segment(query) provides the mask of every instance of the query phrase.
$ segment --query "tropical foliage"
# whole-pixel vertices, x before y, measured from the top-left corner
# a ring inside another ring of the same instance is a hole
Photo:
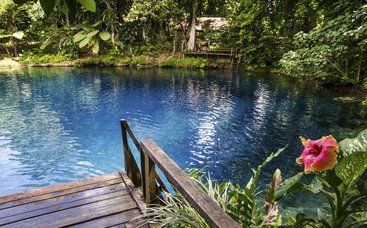
[[[367,224],[367,187],[366,183],[367,155],[367,128],[354,138],[346,138],[338,144],[332,136],[327,136],[317,140],[301,140],[305,147],[297,162],[305,166],[305,173],[314,176],[310,183],[302,172],[282,181],[280,169],[276,170],[264,197],[260,197],[260,192],[256,184],[263,167],[282,152],[284,148],[272,154],[256,169],[252,170],[253,174],[249,182],[243,188],[230,182],[218,183],[212,180],[209,175],[204,182],[205,174],[202,169],[192,169],[187,172],[209,196],[216,202],[236,221],[244,227],[277,227],[284,225],[295,227],[344,227],[361,226]],[[145,214],[134,219],[137,224],[155,223],[160,227],[164,226],[183,227],[209,227],[178,191],[175,196],[167,192],[164,202],[166,206],[160,207],[151,207],[146,210]],[[319,217],[310,217],[300,212],[296,217],[280,215],[278,202],[283,197],[293,194],[303,194],[304,191],[309,191],[314,194],[322,194],[329,205],[329,210],[316,209]],[[262,200],[264,206],[260,206]]]
[[[367,34],[367,4],[362,5],[353,6],[354,9],[340,15],[327,21],[323,24],[307,33],[301,31],[295,35],[294,40],[295,50],[287,52],[280,61],[285,73],[293,77],[310,78],[330,82],[337,82],[355,84],[360,84],[366,77],[366,66],[367,60],[366,56]]]
[[[367,36],[367,6],[365,1],[359,0],[345,1],[317,0],[280,0],[272,1],[250,0],[231,0],[227,1],[209,0],[165,0],[161,1],[113,0],[38,0],[1,0],[0,9],[0,53],[15,57],[22,56],[23,63],[45,63],[49,58],[51,64],[63,59],[70,60],[81,58],[75,65],[93,65],[93,61],[99,66],[122,65],[128,64],[132,66],[151,65],[142,61],[165,53],[165,55],[188,49],[196,49],[206,45],[217,48],[226,47],[240,48],[243,54],[246,68],[251,70],[260,67],[280,67],[283,74],[300,79],[314,80],[327,84],[337,85],[342,84],[367,89]],[[223,30],[194,32],[196,17],[214,16],[225,17],[229,23],[229,27]],[[166,67],[204,68],[212,66],[217,67],[199,59],[181,59],[172,57],[161,61],[156,61],[155,65]],[[58,56],[54,60],[49,56]],[[141,55],[150,56],[142,59]]]
[[[259,67],[281,67],[284,74],[298,78],[316,80],[326,83],[356,85],[367,88],[366,69],[367,18],[366,13],[367,6],[365,1],[359,0],[345,1],[317,0],[280,0],[272,1],[250,0],[231,0],[227,1],[209,0],[165,0],[161,1],[113,0],[76,0],[72,1],[60,0],[38,0],[3,0],[0,9],[0,44],[6,52],[16,57],[24,51],[47,54],[65,54],[78,56],[113,55],[156,55],[164,52],[168,53],[188,49],[195,49],[212,45],[217,48],[225,47],[238,48],[242,50],[247,68]],[[196,18],[208,16],[222,17],[228,20],[230,27],[216,31],[195,31]],[[168,65],[174,66],[171,58]]]

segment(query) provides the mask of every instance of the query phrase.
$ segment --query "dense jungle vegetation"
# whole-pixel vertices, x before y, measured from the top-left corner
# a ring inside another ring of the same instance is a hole
[[[367,0],[181,0],[0,0],[0,58],[7,56],[26,64],[60,63],[73,61],[77,65],[86,66],[105,65],[154,65],[157,61],[161,67],[184,67],[203,68],[207,66],[206,60],[198,58],[181,58],[181,52],[225,48],[235,48],[241,50],[247,68],[278,68],[280,72],[288,76],[317,82],[359,92],[365,97],[367,87]],[[191,170],[191,175],[205,192],[234,220],[244,227],[366,227],[367,223],[367,140],[367,128],[353,138],[345,138],[338,142],[331,135],[315,140],[300,137],[304,149],[295,162],[304,166],[304,172],[294,173],[290,178],[283,180],[279,168],[275,171],[267,189],[259,189],[257,181],[264,166],[282,153],[283,149],[271,154],[256,168],[252,169],[252,176],[245,187],[230,182],[218,183],[205,176],[203,170]],[[138,225],[153,222],[163,225],[177,222],[171,227],[211,227],[179,193],[175,195],[167,194],[164,207],[152,207],[137,221]],[[279,210],[279,201],[285,196],[305,191],[324,196],[315,216],[309,217],[302,213],[290,215]],[[220,17],[227,24],[224,29],[212,29],[208,28],[198,31],[196,27],[198,19],[204,17]],[[362,96],[362,105],[367,108],[367,98]]]
[[[162,53],[174,53],[178,51],[201,49],[209,43],[211,48],[240,48],[245,57],[245,66],[280,68],[284,74],[299,78],[314,79],[325,83],[357,85],[367,88],[366,69],[367,71],[367,3],[363,0],[339,1],[323,0],[230,0],[226,1],[212,0],[163,0],[159,1],[151,0],[146,1],[128,0],[46,0],[1,0],[0,9],[0,35],[1,53],[20,57],[23,62],[59,62],[89,56],[99,56],[98,61],[108,64],[118,61],[128,64],[137,63],[150,64],[149,56],[158,56]],[[206,29],[198,35],[193,25],[198,17],[222,17],[228,21],[227,29],[215,30]],[[198,61],[197,67],[203,67],[202,62]],[[88,65],[88,60],[80,63]],[[170,58],[168,64],[176,59]]]

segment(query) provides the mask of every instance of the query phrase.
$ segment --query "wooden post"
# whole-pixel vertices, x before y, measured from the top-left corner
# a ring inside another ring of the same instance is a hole
[[[142,173],[143,191],[144,197],[146,204],[160,203],[159,202],[158,195],[160,192],[156,183],[157,174],[155,170],[155,166],[154,162],[150,159],[148,155],[146,155],[142,150],[141,153],[141,161]]]
[[[127,175],[131,180],[133,183],[135,187],[140,187],[142,183],[141,182],[141,173],[137,165],[132,153],[128,144],[127,133],[127,129],[124,123],[126,122],[125,120],[121,120],[120,122],[122,134],[123,147],[124,155],[125,170]]]

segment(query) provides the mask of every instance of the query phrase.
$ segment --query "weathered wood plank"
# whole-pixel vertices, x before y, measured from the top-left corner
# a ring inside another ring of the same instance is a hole
[[[140,148],[140,144],[135,136],[132,131],[127,122],[127,121],[122,119],[121,122],[121,123],[126,130],[134,144],[135,144],[136,148]]]
[[[141,189],[141,187],[137,188],[134,186],[132,182],[125,174],[121,173],[120,174],[126,185],[127,189],[129,189],[130,193],[137,204],[141,211],[143,211],[146,209],[146,205],[144,201],[143,193]]]
[[[119,213],[110,215],[97,219],[71,226],[71,227],[76,228],[81,228],[100,227],[108,227],[115,226],[121,224],[127,223],[128,222],[142,213],[139,209],[132,209],[134,210],[130,210],[123,212]]]
[[[142,149],[155,163],[161,170],[165,175],[170,182],[188,201],[208,223],[212,227],[229,227],[234,228],[241,226],[233,220],[229,215],[225,213],[219,205],[215,202],[192,180],[182,170],[161,148],[157,146],[153,140],[147,139],[143,139],[141,142]]]
[[[125,120],[120,120],[121,129],[122,133],[123,148],[124,156],[124,160],[125,168],[127,175],[132,181],[136,187],[138,187],[142,185],[141,173],[138,167],[134,157],[132,153],[128,144],[127,133],[127,129],[129,129],[129,127],[126,122]]]
[[[25,204],[18,206],[4,209],[0,211],[0,221],[4,218],[30,212],[35,211],[46,208],[53,207],[51,206],[65,207],[68,203],[82,200],[90,200],[94,197],[102,197],[106,194],[110,194],[112,193],[119,192],[124,195],[126,195],[130,193],[125,184],[121,183],[116,185],[109,186],[97,189],[89,190],[58,197],[32,203]]]
[[[60,204],[48,207],[19,214],[1,219],[0,220],[0,225],[3,225],[18,221],[35,217],[67,209],[92,203],[118,197],[129,195],[128,189],[124,189],[126,190],[114,192],[102,195],[95,196],[83,199],[70,202],[62,204]]]
[[[157,202],[157,194],[159,191],[156,183],[156,179],[157,175],[155,169],[155,165],[154,163],[147,154],[143,153],[141,153],[141,164],[142,170],[143,190],[145,201],[145,203],[149,205],[150,204]]]
[[[40,216],[33,218],[27,219],[17,222],[8,224],[2,227],[22,228],[25,227],[35,227],[39,228],[48,227],[57,227],[68,226],[99,218],[109,215],[133,209],[137,209],[137,205],[130,195],[126,195],[93,203],[56,212]]]
[[[123,142],[124,146],[126,144],[128,149],[130,150],[127,140],[127,136],[126,132],[127,132],[134,144],[137,149],[141,152],[141,148],[140,144],[134,134],[126,120],[122,119],[120,121],[122,133]],[[141,187],[142,177],[143,179],[142,174],[137,167],[135,168],[131,167],[133,168],[128,167],[126,169],[128,177],[132,180],[136,180],[133,182],[136,187]],[[164,191],[168,192],[168,190],[159,176],[156,176],[156,179],[160,185],[160,186]],[[137,177],[132,177],[132,174],[128,174],[130,173],[127,171],[133,169],[138,170]],[[125,156],[125,161],[132,159],[130,158],[131,156],[129,154],[127,159]],[[135,158],[133,163],[135,163],[136,164]],[[135,166],[134,164],[132,165]]]
[[[72,188],[76,186],[81,186],[109,180],[119,178],[119,174],[117,173],[112,173],[114,174],[110,174],[102,176],[92,178],[63,184],[37,189],[27,191],[10,195],[0,197],[0,205],[8,202],[26,198],[48,193],[67,189]]]
[[[124,191],[128,193],[129,191],[124,183],[120,183],[118,184],[112,185],[94,189],[78,192],[63,196],[61,196],[36,202],[37,203],[29,203],[21,205],[0,210],[0,218],[2,218],[14,215],[32,211],[60,204],[62,204],[91,197],[119,191]]]
[[[72,188],[63,188],[66,186],[60,186],[62,190],[58,190],[44,194],[37,195],[26,198],[20,196],[21,199],[6,203],[0,204],[0,209],[3,209],[20,205],[33,202],[44,200],[57,197],[59,196],[63,196],[74,193],[91,189],[122,183],[122,179],[119,175],[119,178],[111,179],[106,181],[100,182],[96,182],[91,184],[79,186],[75,183],[71,182],[68,186],[72,186]],[[57,187],[59,185],[57,185],[53,187]]]

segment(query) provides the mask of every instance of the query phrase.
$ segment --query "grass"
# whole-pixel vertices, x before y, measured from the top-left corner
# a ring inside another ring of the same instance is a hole
[[[29,52],[25,52],[20,58],[20,63],[27,64],[51,64],[63,62],[72,60],[72,55],[51,54],[46,54],[42,55],[34,54]]]
[[[168,68],[180,68],[201,69],[209,66],[208,60],[201,58],[195,58],[191,57],[183,58],[169,57],[159,61],[152,57],[143,55],[131,56],[122,56],[110,54],[98,56],[94,56],[86,58],[78,58],[77,56],[73,56],[69,54],[61,55],[63,54],[37,54],[30,52],[25,52],[20,59],[20,63],[27,64],[54,64],[63,62],[70,61],[76,66],[80,67],[99,66],[109,66],[128,65],[132,67],[146,66],[150,66],[159,65],[159,67]]]

